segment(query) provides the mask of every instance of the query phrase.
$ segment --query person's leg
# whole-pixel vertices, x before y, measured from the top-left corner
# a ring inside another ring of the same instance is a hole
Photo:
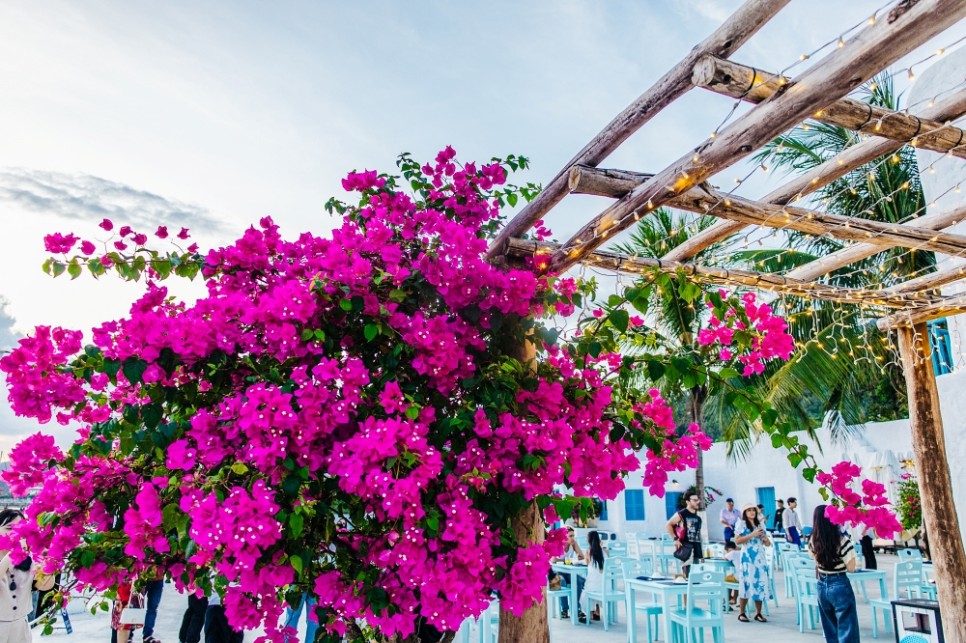
[[[746,598],[738,598],[738,605],[739,619],[743,620],[747,619],[746,611],[748,599]],[[746,617],[743,619],[740,617]]]
[[[191,593],[188,598],[188,609],[191,614],[183,639],[183,643],[200,643],[202,631],[203,631],[208,603],[208,598],[203,596],[200,598]]]
[[[733,540],[734,533],[734,529],[730,527],[725,527],[724,530],[724,538],[726,542],[729,541]]]
[[[754,600],[755,608],[756,612],[755,617],[757,619],[763,619],[762,610],[763,602],[759,600]]]
[[[306,643],[313,643],[319,626],[315,610],[317,603],[316,598],[310,594],[305,594],[306,616]]]
[[[143,637],[145,641],[149,640],[153,637],[154,627],[157,617],[157,613],[160,602],[164,584],[164,580],[157,580],[146,583],[145,590],[147,599]]]
[[[800,549],[802,549],[801,536],[796,528],[792,527],[787,530],[787,535],[790,541],[794,544]]]
[[[833,602],[834,597],[829,584],[823,576],[819,578],[817,594],[818,592],[819,613],[823,631],[826,641],[837,641],[838,637],[838,626],[835,606]]]
[[[844,574],[835,577],[835,582],[831,584],[830,598],[835,610],[837,630],[837,642],[842,643],[859,643],[860,639],[855,595],[850,583]]]
[[[131,642],[133,630],[123,629],[118,631],[116,630],[115,632],[117,636],[117,643],[128,643],[130,640]]]

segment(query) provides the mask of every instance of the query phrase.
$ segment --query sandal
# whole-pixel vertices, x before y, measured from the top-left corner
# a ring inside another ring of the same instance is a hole
[[[767,623],[768,621],[763,615],[759,613],[754,616],[754,619],[756,622]]]
[[[750,622],[749,618],[748,617],[745,613],[741,613],[738,615],[738,619],[740,622],[744,622],[746,623]]]

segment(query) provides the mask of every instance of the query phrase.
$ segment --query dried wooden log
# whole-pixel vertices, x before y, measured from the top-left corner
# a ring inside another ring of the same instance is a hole
[[[966,158],[966,132],[950,124],[887,109],[846,97],[813,112],[811,118],[820,122],[911,144],[920,148]],[[693,78],[694,84],[724,95],[754,103],[759,103],[779,92],[784,85],[793,83],[792,79],[712,56],[705,56],[695,67]]]
[[[795,280],[775,274],[667,261],[644,257],[635,257],[614,253],[597,251],[582,259],[583,264],[617,272],[645,274],[656,270],[667,273],[683,273],[705,283],[735,287],[739,286],[755,288],[794,296],[839,302],[904,309],[917,305],[923,305],[932,300],[920,294],[892,296],[883,296],[880,290],[843,288],[825,284]],[[551,256],[559,246],[555,244],[520,239],[510,239],[507,245],[507,256]]]
[[[764,202],[783,204],[796,200],[829,184],[856,169],[883,156],[894,152],[902,147],[902,141],[873,137],[854,145],[832,159],[795,178],[762,198]],[[685,260],[746,227],[741,222],[721,221],[695,235],[663,257],[670,260]],[[961,90],[927,108],[918,115],[922,118],[943,121],[960,118],[966,111],[966,90]],[[795,276],[800,279],[810,280],[873,254],[872,252],[847,261],[851,255],[841,255],[838,260],[845,263],[835,263],[836,252],[824,258],[829,260],[821,266],[814,262],[797,270],[803,271]],[[822,271],[815,272],[825,266],[830,266]]]
[[[887,249],[881,245],[861,243],[851,246],[827,255],[789,272],[788,276],[809,281],[837,269],[852,264]],[[917,218],[912,222],[916,227],[935,230],[941,230],[956,224],[966,219],[966,206],[950,210],[933,213]]]
[[[949,316],[966,312],[966,293],[959,293],[922,306],[911,308],[877,320],[877,326],[882,332],[898,328],[911,326]]]
[[[642,208],[656,208],[752,153],[756,149],[811,113],[847,94],[874,74],[966,15],[966,4],[960,0],[921,0],[913,5],[903,5],[904,11],[889,20],[881,20],[861,32],[844,47],[825,57],[821,63],[806,71],[794,85],[787,85],[785,90],[760,104],[695,151],[686,155],[621,199],[584,226],[554,256],[551,267],[556,271],[564,270],[601,245],[612,235],[632,225],[635,213]]]
[[[504,228],[492,243],[488,254],[491,258],[500,254],[507,239],[521,235],[528,230],[566,195],[568,171],[571,165],[578,163],[596,166],[630,136],[668,105],[692,88],[691,75],[695,63],[704,56],[710,54],[727,57],[735,51],[785,6],[789,0],[747,0],[741,7],[707,38],[696,46],[688,55],[617,116],[582,149],[543,189],[536,199],[525,206]]]
[[[903,224],[894,224],[824,213],[787,205],[777,205],[752,201],[741,197],[721,193],[707,185],[700,185],[668,200],[667,205],[686,210],[770,228],[787,229],[888,248],[900,246],[955,255],[966,253],[966,236],[940,232],[922,227]],[[611,170],[577,166],[572,168],[569,183],[573,191],[583,193],[587,184],[597,195],[618,196],[636,181],[646,180],[646,175],[620,170]]]
[[[906,281],[882,290],[883,294],[899,294],[921,292],[935,289],[947,284],[956,282],[966,277],[966,264],[961,264],[944,268]]]
[[[966,641],[966,609],[962,594],[966,577],[966,552],[961,533],[958,512],[949,510],[954,506],[953,489],[947,455],[936,377],[930,353],[929,331],[925,323],[920,322],[911,327],[903,327],[898,330],[898,342],[908,394],[911,436],[916,470],[921,490],[923,523],[929,526],[930,552],[934,564],[943,631],[950,641]]]

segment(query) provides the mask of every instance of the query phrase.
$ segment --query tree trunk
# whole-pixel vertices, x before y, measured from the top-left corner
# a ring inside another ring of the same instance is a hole
[[[703,466],[703,452],[698,448],[697,457],[697,466],[695,472],[695,487],[699,497],[699,513],[702,518],[702,539],[710,541],[708,524],[705,488],[705,480]],[[690,421],[700,426],[703,416],[703,409],[707,396],[707,389],[704,385],[690,390]]]
[[[550,643],[549,628],[546,606],[546,586],[542,590],[542,600],[531,607],[519,618],[501,607],[499,626],[499,643]],[[545,526],[541,512],[535,503],[531,503],[526,509],[511,519],[512,529],[518,543],[542,543],[545,538]],[[507,352],[521,362],[535,368],[536,346],[525,336],[517,345],[508,347]],[[570,608],[577,609],[577,605]]]
[[[930,552],[934,564],[940,608],[946,639],[952,641],[966,641],[966,603],[961,599],[966,593],[966,555],[952,493],[951,477],[946,454],[942,421],[934,371],[930,355],[929,334],[926,323],[918,323],[913,327],[903,326],[898,328],[899,347],[908,391],[911,433],[916,467],[921,493],[923,521],[930,529]]]
[[[546,587],[542,590],[542,601],[529,608],[520,618],[501,608],[499,630],[499,643],[550,643],[549,628],[546,605]],[[540,543],[544,541],[545,533],[544,522],[539,509],[534,502],[523,512],[512,520],[513,529],[518,542],[531,542]],[[570,609],[579,609],[576,605]]]

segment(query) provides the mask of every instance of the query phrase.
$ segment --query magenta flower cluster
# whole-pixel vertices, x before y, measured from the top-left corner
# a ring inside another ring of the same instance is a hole
[[[830,490],[835,501],[826,508],[826,515],[834,524],[854,526],[864,525],[873,529],[878,537],[890,539],[903,530],[886,495],[885,485],[871,480],[861,478],[861,467],[849,461],[843,461],[834,465],[829,472],[819,472],[815,479]]]
[[[735,360],[742,366],[741,374],[746,377],[764,372],[765,363],[776,358],[788,360],[795,347],[794,339],[787,331],[788,325],[784,319],[773,314],[772,308],[766,304],[756,304],[756,295],[750,291],[741,295],[742,304],[740,310],[733,306],[726,308],[722,316],[716,312],[711,316],[710,327],[699,330],[698,341],[701,346],[720,346],[719,357],[724,362]],[[720,291],[721,299],[728,299],[726,291]],[[708,301],[708,308],[716,309],[715,303]]]
[[[267,217],[232,244],[197,256],[195,246],[152,265],[109,251],[92,270],[124,261],[122,276],[147,276],[145,291],[126,317],[97,326],[83,351],[79,332],[42,327],[0,361],[18,415],[81,425],[77,441],[66,454],[38,434],[18,446],[3,477],[17,493],[40,487],[17,534],[50,571],[64,565],[84,584],[103,590],[134,574],[163,572],[192,592],[222,591],[229,620],[238,627],[265,626],[267,640],[283,640],[278,624],[285,597],[312,590],[319,598],[318,618],[335,633],[362,621],[388,635],[410,636],[420,618],[443,632],[480,613],[497,592],[504,607],[519,614],[541,598],[549,557],[563,547],[562,533],[551,532],[544,543],[517,542],[507,518],[565,485],[577,496],[612,498],[623,489],[623,476],[639,467],[632,433],[644,430],[658,437],[644,474],[653,493],[663,494],[662,475],[693,465],[711,442],[696,426],[678,439],[668,404],[658,394],[619,413],[608,379],[621,365],[620,355],[593,359],[551,342],[534,364],[521,364],[505,348],[540,330],[533,317],[575,310],[575,282],[486,261],[486,230],[500,214],[493,190],[507,181],[501,163],[461,165],[448,147],[426,166],[400,160],[411,194],[398,189],[399,178],[370,171],[350,173],[342,185],[359,196],[357,205],[332,203],[344,218],[328,239],[308,233],[287,240]],[[194,303],[177,302],[158,281],[191,262],[198,262],[208,292]],[[49,252],[93,254],[92,242],[55,234],[45,240]],[[123,226],[115,249],[143,248],[148,236]],[[165,240],[170,233],[162,226],[153,235]]]

